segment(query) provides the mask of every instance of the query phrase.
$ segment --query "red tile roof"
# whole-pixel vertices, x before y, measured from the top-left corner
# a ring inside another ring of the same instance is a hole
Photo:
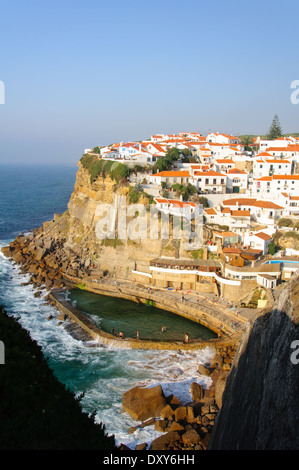
[[[283,207],[276,204],[271,201],[269,201],[259,200],[254,203],[254,206],[257,207],[268,209],[283,209]]]
[[[233,210],[231,213],[232,217],[250,217],[250,210]]]
[[[258,232],[260,233],[257,233],[254,235],[266,241],[267,240],[268,240],[272,238],[271,236],[263,232]]]
[[[237,205],[244,205],[249,206],[254,205],[254,204],[256,200],[255,198],[231,198],[233,199],[228,199],[223,201],[222,204],[228,206]]]

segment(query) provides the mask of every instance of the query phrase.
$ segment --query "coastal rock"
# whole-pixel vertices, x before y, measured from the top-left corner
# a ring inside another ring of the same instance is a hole
[[[195,402],[200,401],[203,397],[203,386],[195,382],[194,381],[191,385],[190,390],[191,396],[193,401]]]
[[[167,403],[174,409],[179,406],[182,406],[182,404],[180,400],[174,395],[172,394],[167,397]]]
[[[159,417],[162,409],[166,406],[167,403],[161,387],[160,385],[156,386],[157,387],[147,388],[135,387],[128,391],[123,394],[122,403],[123,409],[132,416],[135,420],[146,420],[153,417]]]
[[[170,433],[172,431],[184,431],[184,429],[185,429],[183,425],[175,421],[173,421],[169,429]]]
[[[171,418],[171,420],[174,416],[174,411],[172,407],[168,404],[161,410],[160,416],[164,419],[167,418],[167,419]]]
[[[160,436],[153,441],[152,442],[150,446],[150,450],[154,450],[158,451],[163,450],[167,450],[170,448],[176,447],[179,443],[181,439],[180,435],[178,432],[174,431],[169,431],[169,432],[161,436]]]
[[[178,407],[175,411],[175,421],[179,422],[185,420],[187,416],[187,410],[185,406],[180,406],[182,407]]]
[[[207,367],[202,364],[201,363],[198,367],[198,372],[202,375],[208,376],[212,373],[211,372],[210,368]]]
[[[168,426],[168,420],[166,419],[161,419],[156,421],[154,426],[156,431],[162,432],[166,432],[165,431]]]
[[[190,446],[194,446],[201,443],[201,439],[199,435],[195,429],[191,429],[182,435],[182,440],[185,445]]]
[[[4,255],[5,256],[9,258],[10,257],[11,257],[12,250],[10,246],[5,246],[7,247],[3,247],[1,250],[1,251]]]
[[[147,443],[140,443],[142,444],[138,444],[135,449],[135,450],[139,450],[143,451],[146,450],[147,446]]]

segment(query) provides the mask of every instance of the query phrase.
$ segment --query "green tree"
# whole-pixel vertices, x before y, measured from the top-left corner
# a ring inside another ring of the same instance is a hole
[[[273,255],[279,250],[279,245],[278,247],[274,241],[273,241],[269,243],[268,248],[268,254]]]
[[[240,143],[244,146],[245,151],[250,150],[252,150],[253,140],[251,136],[247,135],[245,135],[240,139]]]
[[[282,129],[280,124],[279,119],[277,114],[275,114],[274,119],[273,117],[272,123],[268,132],[267,136],[268,140],[273,140],[277,138],[282,136]]]

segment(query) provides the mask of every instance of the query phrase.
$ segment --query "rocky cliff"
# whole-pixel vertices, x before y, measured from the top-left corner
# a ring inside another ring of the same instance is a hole
[[[209,445],[210,450],[240,449],[253,450],[299,449],[299,360],[299,276],[295,275],[290,283],[286,284],[274,309],[257,319],[254,324],[250,325],[246,334],[243,339],[235,356],[231,371],[228,377],[222,399],[222,408],[218,415]]]

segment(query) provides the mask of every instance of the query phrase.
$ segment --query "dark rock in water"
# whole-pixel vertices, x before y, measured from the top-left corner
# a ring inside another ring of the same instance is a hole
[[[88,342],[93,340],[93,338],[84,330],[78,324],[70,322],[70,323],[65,324],[64,326],[67,332],[74,338],[81,341]]]

